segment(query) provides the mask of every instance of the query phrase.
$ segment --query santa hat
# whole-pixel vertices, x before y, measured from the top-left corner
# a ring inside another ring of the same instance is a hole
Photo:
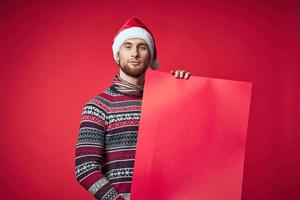
[[[159,67],[159,63],[157,59],[156,61],[157,55],[156,47],[155,43],[154,38],[152,34],[146,26],[138,19],[134,16],[133,16],[124,24],[116,35],[113,40],[112,50],[113,52],[114,59],[119,65],[118,54],[121,46],[126,40],[134,38],[139,38],[145,40],[149,48],[151,56],[150,61],[150,66],[152,69],[156,69]]]

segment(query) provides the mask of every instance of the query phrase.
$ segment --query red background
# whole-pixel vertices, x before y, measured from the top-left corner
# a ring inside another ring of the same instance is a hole
[[[160,72],[183,68],[190,71],[193,75],[253,82],[252,98],[246,149],[242,199],[247,200],[270,199],[300,199],[299,183],[300,179],[299,164],[300,126],[299,91],[299,3],[295,0],[210,1],[183,0],[175,1],[153,1],[124,0],[119,2],[99,1],[8,1],[1,1],[0,12],[1,99],[1,136],[0,157],[1,176],[0,199],[93,199],[75,180],[74,156],[81,112],[85,102],[108,87],[118,69],[112,58],[111,43],[114,35],[125,21],[132,15],[138,16],[150,29],[156,37],[159,59],[161,63]]]

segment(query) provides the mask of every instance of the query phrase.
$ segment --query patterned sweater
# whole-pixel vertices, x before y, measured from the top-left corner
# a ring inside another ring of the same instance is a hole
[[[130,195],[137,138],[142,101],[143,87],[136,86],[121,79],[118,72],[113,82],[113,85],[100,94],[91,99],[85,104],[82,112],[78,138],[75,152],[76,178],[81,185],[97,199],[105,200],[124,199],[130,199]]]

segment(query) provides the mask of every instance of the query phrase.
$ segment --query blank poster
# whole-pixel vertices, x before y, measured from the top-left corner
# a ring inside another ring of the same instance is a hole
[[[146,74],[142,107],[132,187],[131,199],[136,200],[234,200],[240,200],[241,198],[244,158],[248,117],[249,113],[252,83],[246,82],[191,76],[188,80],[175,78],[171,73],[148,70]]]

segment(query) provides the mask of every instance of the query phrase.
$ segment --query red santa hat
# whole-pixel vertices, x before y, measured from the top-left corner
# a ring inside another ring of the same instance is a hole
[[[112,50],[113,52],[114,59],[119,65],[118,54],[121,46],[126,40],[134,38],[139,38],[145,40],[149,48],[151,57],[150,60],[150,64],[149,64],[152,69],[156,69],[159,67],[159,63],[157,59],[156,61],[157,55],[156,47],[155,43],[154,38],[152,34],[148,28],[138,19],[134,16],[133,16],[124,24],[116,35],[113,40]]]

